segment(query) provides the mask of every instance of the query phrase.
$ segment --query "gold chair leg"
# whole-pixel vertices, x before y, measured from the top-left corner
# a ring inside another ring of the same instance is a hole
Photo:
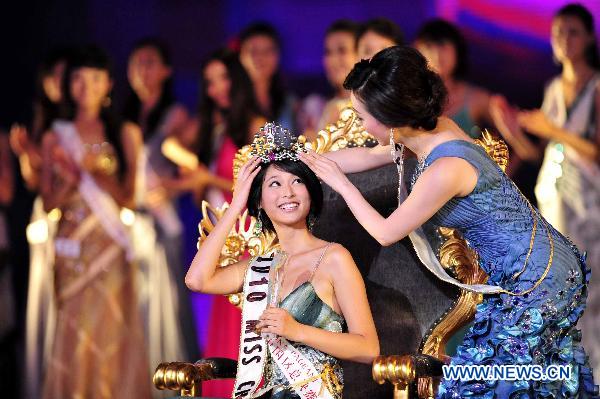
[[[396,399],[409,399],[409,386],[406,384],[394,384],[394,394],[393,398]]]

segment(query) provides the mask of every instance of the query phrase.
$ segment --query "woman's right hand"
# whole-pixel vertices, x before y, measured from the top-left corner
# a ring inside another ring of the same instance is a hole
[[[238,173],[237,179],[233,189],[233,198],[230,206],[240,212],[246,207],[247,202],[253,180],[261,169],[260,158],[255,156],[251,158],[248,162],[241,167]]]

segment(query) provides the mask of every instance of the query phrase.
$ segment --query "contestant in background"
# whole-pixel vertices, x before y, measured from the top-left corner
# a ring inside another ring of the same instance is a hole
[[[278,33],[273,26],[266,23],[257,23],[248,26],[239,34],[240,48],[240,60],[249,75],[253,85],[255,95],[260,111],[267,119],[292,128],[295,127],[298,104],[294,96],[286,89],[280,68],[281,46],[281,41]]]
[[[505,129],[500,107],[509,102],[501,95],[497,94],[493,95],[483,88],[474,85],[466,81],[468,70],[468,44],[458,27],[442,19],[434,19],[427,22],[419,29],[414,45],[427,59],[431,67],[440,75],[448,91],[448,102],[443,113],[453,120],[459,127],[473,138],[481,138],[482,128],[491,127],[493,131],[503,132]],[[539,156],[529,152],[525,159],[519,156],[523,151],[519,148],[513,148],[511,142],[511,154],[506,172],[514,180],[526,197],[535,203],[535,197],[533,192],[534,180],[539,168]]]
[[[59,214],[54,243],[55,256],[53,272],[56,325],[44,378],[43,398],[117,398],[148,397],[150,393],[150,378],[145,337],[137,299],[137,271],[133,259],[134,253],[128,229],[120,218],[122,207],[133,207],[137,166],[142,143],[141,133],[135,125],[119,123],[112,115],[110,104],[112,81],[108,56],[96,46],[80,48],[74,55],[65,73],[63,89],[66,107],[65,119],[55,121],[43,138],[42,156],[43,162],[40,188],[45,210]]]
[[[146,38],[139,41],[130,53],[128,65],[128,76],[131,92],[124,108],[124,118],[141,126],[144,142],[143,152],[140,159],[137,181],[136,215],[133,225],[133,236],[142,274],[142,288],[140,292],[140,304],[145,315],[147,337],[150,344],[149,362],[152,372],[158,363],[179,358],[194,362],[199,356],[195,325],[188,291],[183,282],[184,275],[182,255],[182,224],[177,213],[177,193],[170,192],[164,187],[163,179],[171,179],[178,176],[178,166],[163,155],[161,148],[167,138],[176,137],[189,119],[184,107],[175,101],[172,85],[172,71],[170,55],[166,45],[156,38]]]
[[[10,136],[11,147],[18,158],[22,175],[29,190],[36,192],[39,188],[39,178],[41,163],[41,141],[43,133],[50,128],[52,123],[59,115],[63,95],[61,85],[62,80],[69,56],[70,50],[65,48],[56,48],[49,53],[39,67],[36,85],[36,89],[33,107],[33,120],[30,128],[16,123],[11,127]]]
[[[343,81],[352,68],[356,61],[355,40],[359,25],[351,20],[337,20],[330,25],[326,32],[323,45],[323,56],[322,61],[326,76],[333,90],[333,96],[325,103],[322,97],[316,93],[304,99],[298,115],[300,131],[309,140],[316,138],[316,133],[330,124],[338,121],[340,111],[350,104],[348,91],[343,88]]]
[[[29,278],[27,290],[27,305],[25,327],[25,382],[22,389],[26,397],[40,397],[43,379],[42,375],[48,359],[54,332],[55,310],[53,303],[54,294],[53,289],[54,235],[56,228],[56,213],[49,215],[44,211],[42,198],[38,195],[33,204],[31,215],[31,223],[25,228],[29,245]],[[39,189],[42,164],[42,152],[41,143],[43,135],[58,117],[64,97],[62,85],[65,70],[72,50],[62,48],[58,48],[51,51],[46,57],[39,68],[33,105],[33,120],[30,128],[16,124],[11,127],[10,138],[11,148],[19,160],[20,171],[27,188],[35,193],[39,193]]]
[[[440,75],[448,91],[448,102],[444,114],[452,119],[459,127],[473,138],[481,137],[481,128],[485,123],[490,124],[492,120],[489,111],[490,94],[485,90],[465,81],[468,70],[468,57],[466,40],[458,28],[449,22],[441,19],[435,19],[425,23],[419,30],[414,44],[416,49],[420,51],[427,59],[432,69]]]
[[[358,32],[359,25],[352,21],[348,20],[339,20],[330,25],[327,31],[324,42],[323,66],[328,80],[334,90],[334,97],[327,102],[319,123],[320,130],[330,123],[335,123],[339,118],[339,114],[342,109],[350,104],[349,91],[343,88],[343,83],[353,66],[357,60],[357,56],[355,46],[355,39]]]
[[[190,168],[194,164],[181,167],[181,177],[165,183],[168,190],[190,190],[194,192],[198,204],[204,199],[216,208],[232,200],[233,172],[233,161],[237,150],[249,143],[254,133],[265,123],[254,96],[254,92],[250,78],[241,64],[237,53],[226,50],[219,50],[207,59],[202,69],[201,83],[202,91],[198,117],[191,120],[180,137],[181,144],[194,149],[199,161],[194,169]],[[206,340],[206,347],[202,350],[203,357],[224,357],[235,358],[238,352],[240,328],[240,311],[223,296],[216,296],[211,301]],[[229,396],[232,390],[233,381],[222,380],[205,382],[202,394],[209,396]]]

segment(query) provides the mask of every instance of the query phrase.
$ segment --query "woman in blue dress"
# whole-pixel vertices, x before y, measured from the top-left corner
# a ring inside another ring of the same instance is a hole
[[[571,366],[570,378],[552,381],[466,380],[443,379],[437,395],[442,398],[464,398],[595,397],[598,393],[581,343],[581,333],[574,327],[584,310],[590,273],[581,254],[574,245],[546,222],[486,152],[453,122],[441,114],[448,94],[439,76],[428,68],[426,60],[415,50],[401,45],[383,50],[370,60],[358,63],[346,79],[345,87],[350,90],[352,103],[366,130],[376,137],[381,145],[371,148],[354,148],[329,154],[325,157],[311,152],[300,157],[322,180],[343,196],[353,214],[366,230],[383,245],[389,245],[408,235],[412,239],[421,225],[430,219],[437,225],[457,229],[478,254],[480,267],[489,275],[488,285],[464,288],[488,294],[477,308],[474,322],[451,361],[452,365],[539,365],[544,368],[550,365]],[[390,216],[385,218],[370,206],[344,174],[374,168],[393,161],[401,168],[404,145],[418,157],[419,165],[410,185],[408,196]]]

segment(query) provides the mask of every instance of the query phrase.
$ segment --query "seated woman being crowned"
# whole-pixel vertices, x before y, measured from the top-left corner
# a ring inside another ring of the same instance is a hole
[[[231,294],[243,291],[244,300],[238,369],[233,396],[237,398],[341,398],[344,377],[338,359],[369,363],[379,354],[379,344],[362,277],[349,252],[339,244],[321,240],[311,233],[311,226],[319,215],[323,200],[322,188],[315,174],[297,158],[303,148],[291,132],[269,122],[257,133],[251,146],[252,157],[239,171],[231,204],[197,252],[186,276],[186,284],[194,291],[213,294]],[[275,232],[279,245],[268,253],[224,267],[218,265],[220,254],[229,233],[246,207],[257,220],[257,232]]]

